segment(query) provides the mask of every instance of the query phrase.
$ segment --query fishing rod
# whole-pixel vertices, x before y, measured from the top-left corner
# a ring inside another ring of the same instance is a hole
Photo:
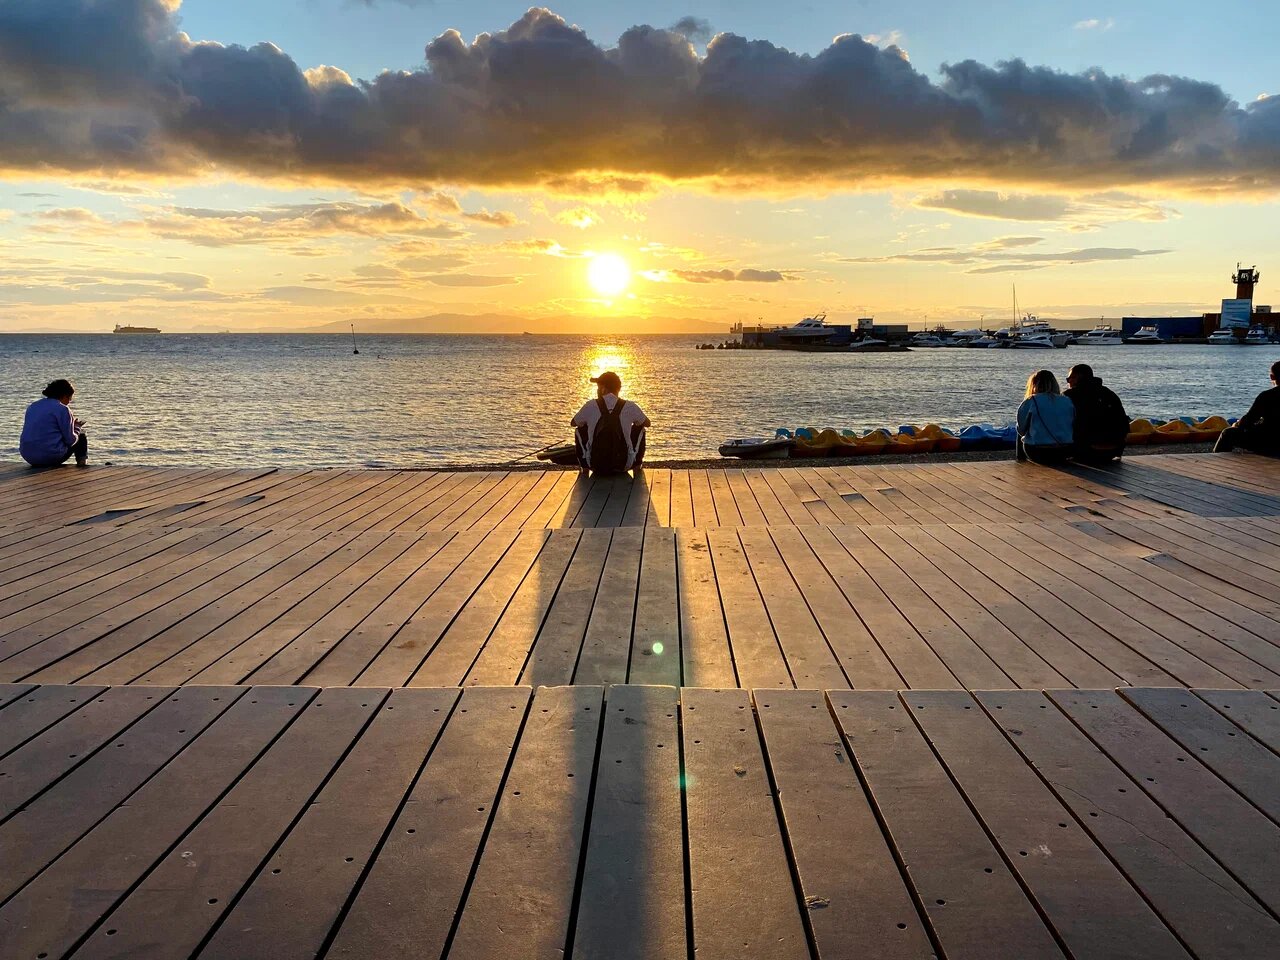
[[[529,458],[554,447],[563,444],[563,441],[554,441],[537,449],[516,458],[506,461],[504,465],[513,464]]]

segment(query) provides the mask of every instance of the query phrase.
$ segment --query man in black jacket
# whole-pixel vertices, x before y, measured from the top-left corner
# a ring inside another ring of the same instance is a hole
[[[1239,447],[1253,452],[1271,456],[1280,456],[1280,360],[1270,367],[1270,379],[1273,385],[1270,389],[1262,391],[1255,399],[1248,412],[1235,425],[1224,430],[1215,445],[1214,452],[1227,452]]]
[[[1122,456],[1129,429],[1129,418],[1119,397],[1102,383],[1088,364],[1077,364],[1069,371],[1067,379],[1069,387],[1064,393],[1075,405],[1074,436],[1076,462],[1098,465]]]

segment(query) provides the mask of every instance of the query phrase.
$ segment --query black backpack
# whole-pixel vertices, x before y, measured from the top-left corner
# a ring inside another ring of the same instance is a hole
[[[597,398],[596,402],[601,414],[600,418],[595,427],[590,446],[590,463],[592,470],[598,473],[621,473],[626,471],[629,453],[628,446],[620,419],[620,414],[626,402],[619,398],[611,412],[602,398]]]

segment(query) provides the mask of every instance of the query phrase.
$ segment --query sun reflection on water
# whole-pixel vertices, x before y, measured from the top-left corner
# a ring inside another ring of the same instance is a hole
[[[632,346],[608,342],[589,345],[582,350],[579,365],[581,373],[581,385],[584,401],[597,395],[595,386],[589,379],[607,371],[617,373],[623,381],[623,396],[641,403],[645,394],[642,364]]]

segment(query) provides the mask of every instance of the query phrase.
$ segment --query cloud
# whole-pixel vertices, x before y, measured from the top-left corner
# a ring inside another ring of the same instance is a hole
[[[943,211],[965,216],[1004,220],[1042,222],[1068,222],[1079,228],[1091,229],[1108,222],[1131,221],[1164,221],[1178,216],[1177,211],[1160,203],[1118,192],[1103,193],[1073,197],[1043,194],[1023,194],[971,189],[950,189],[916,197],[911,204],[917,208]]]
[[[351,235],[371,237],[400,235],[455,239],[466,232],[455,224],[424,216],[397,202],[369,205],[345,202],[322,202],[307,204],[283,205],[245,210],[172,207],[145,216],[141,222],[123,222],[121,228],[139,227],[159,237],[210,247],[219,247],[252,244],[275,244],[305,242],[335,235]]]
[[[692,16],[684,16],[671,26],[671,32],[681,35],[691,42],[705,44],[712,38],[713,32],[710,22],[705,19]]]
[[[212,290],[210,277],[195,273],[138,271],[71,264],[40,258],[10,258],[0,268],[0,303],[51,306],[143,300],[223,300],[224,296]]]
[[[487,287],[516,284],[520,283],[520,278],[511,276],[491,276],[451,273],[427,277],[423,278],[433,284],[442,286],[463,287]]]
[[[176,0],[10,0],[0,6],[0,171],[157,176],[221,175],[371,187],[442,182],[488,187],[539,185],[625,197],[672,182],[726,189],[825,191],[921,180],[1095,192],[1136,186],[1208,194],[1273,191],[1280,185],[1280,97],[1238,104],[1215,84],[1170,74],[1130,79],[1095,69],[1071,74],[1012,60],[991,66],[970,60],[943,65],[936,81],[915,69],[898,47],[881,48],[856,35],[841,36],[815,55],[793,53],[769,42],[721,33],[700,54],[681,32],[647,26],[630,27],[612,46],[603,46],[546,9],[532,9],[507,28],[467,41],[450,29],[426,44],[425,65],[357,82],[336,66],[301,70],[286,52],[267,42],[250,47],[193,41],[178,30]]]
[[[643,271],[640,275],[654,282],[674,282],[681,281],[691,283],[740,282],[772,283],[800,279],[795,274],[776,270],[742,269],[737,271],[725,268],[717,270],[669,270]]]
[[[1038,245],[1043,239],[1038,237],[1004,237],[963,247],[943,247],[925,248],[905,253],[884,256],[854,257],[827,256],[830,262],[859,264],[937,263],[970,266],[964,273],[983,274],[1036,269],[1048,266],[1063,266],[1085,263],[1131,260],[1170,253],[1169,249],[1152,249],[1093,247],[1051,252],[1030,252],[1018,248]]]
[[[601,224],[602,220],[595,212],[585,207],[576,207],[571,209],[560,211],[553,218],[556,222],[580,229],[586,229]]]
[[[480,223],[484,225],[502,228],[509,228],[520,225],[521,221],[512,213],[504,211],[489,212],[486,208],[479,211],[462,213],[463,218],[471,221]]]
[[[1073,29],[1079,31],[1095,31],[1102,32],[1109,31],[1115,24],[1114,18],[1107,18],[1104,20],[1093,18],[1078,21],[1073,25]]]

